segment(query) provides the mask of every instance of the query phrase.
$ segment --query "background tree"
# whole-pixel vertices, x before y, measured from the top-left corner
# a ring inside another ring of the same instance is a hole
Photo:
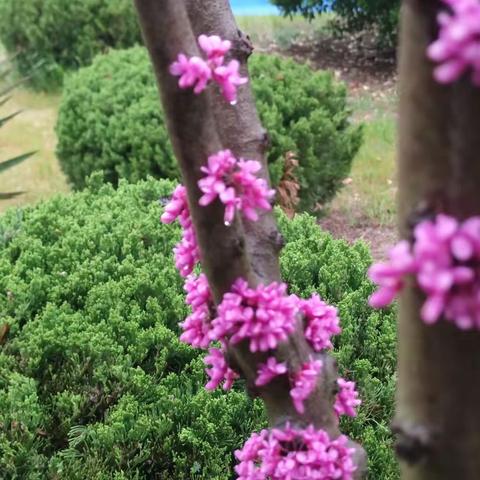
[[[398,163],[399,187],[399,225],[402,238],[411,239],[413,227],[421,220],[439,213],[446,213],[461,221],[480,213],[480,199],[478,192],[480,181],[480,138],[478,134],[480,114],[480,89],[472,84],[469,74],[449,85],[442,85],[434,80],[433,65],[426,55],[427,48],[438,36],[437,14],[446,10],[446,3],[438,0],[405,0],[402,13],[400,59],[400,109]],[[462,331],[455,325],[443,319],[434,325],[426,325],[422,320],[422,304],[426,298],[414,282],[409,281],[400,301],[397,415],[395,426],[398,436],[397,451],[402,463],[402,480],[450,480],[458,478],[472,480],[480,477],[480,419],[478,407],[480,400],[480,386],[477,380],[480,370],[480,335],[478,330]],[[479,7],[471,1],[470,6]]]

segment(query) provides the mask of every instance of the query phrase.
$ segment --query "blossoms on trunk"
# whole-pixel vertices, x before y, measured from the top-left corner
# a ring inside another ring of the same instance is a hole
[[[283,480],[287,479],[352,480],[356,468],[351,458],[355,450],[348,448],[348,440],[344,435],[334,440],[330,439],[327,433],[321,430],[317,430],[312,426],[302,430],[293,428],[288,424],[285,429],[264,430],[257,434],[253,434],[241,450],[235,451],[235,456],[241,462],[235,469],[239,480]]]
[[[236,104],[236,94],[238,86],[246,83],[248,79],[240,76],[239,71],[240,63],[236,60],[231,60],[228,64],[224,64],[225,56],[231,47],[231,42],[227,40],[223,40],[217,36],[212,36],[200,35],[198,39],[198,44],[207,56],[206,60],[197,56],[189,57],[182,53],[178,55],[177,60],[171,65],[170,70],[171,74],[179,77],[179,87],[184,89],[193,87],[194,93],[198,94],[205,90],[210,81],[217,83],[225,99],[232,104]]]
[[[461,222],[450,216],[441,213],[432,220],[426,220],[415,226],[413,245],[404,240],[391,249],[388,262],[373,265],[369,272],[370,278],[380,286],[379,290],[373,294],[370,300],[371,305],[378,308],[388,305],[403,287],[408,276],[414,277],[418,286],[426,297],[421,312],[421,317],[426,324],[436,323],[442,317],[464,330],[480,329],[480,217],[473,217]]]
[[[198,183],[199,187],[203,194],[199,202],[201,206],[207,206],[218,198],[225,206],[225,212],[224,221],[227,226],[231,224],[236,211],[241,211],[246,218],[251,221],[256,221],[258,217],[257,210],[269,211],[272,207],[270,201],[275,194],[275,190],[269,189],[266,181],[255,176],[261,169],[260,163],[256,161],[240,159],[236,159],[230,150],[225,150],[210,156],[207,161],[207,165],[201,168],[205,176]]]
[[[209,350],[204,360],[209,380],[205,386],[210,391],[221,385],[227,391],[241,374],[230,367],[227,360],[227,352],[229,348],[242,342],[254,353],[264,357],[265,361],[259,364],[255,386],[260,390],[281,375],[289,382],[292,404],[301,416],[305,411],[304,403],[317,388],[324,363],[315,354],[333,348],[331,337],[341,332],[337,309],[326,304],[316,293],[309,299],[302,299],[288,293],[287,284],[276,282],[251,287],[243,278],[237,278],[219,304],[215,305],[206,276],[199,272],[200,253],[184,187],[179,185],[174,191],[171,202],[166,206],[161,220],[165,223],[179,222],[183,230],[181,242],[174,248],[175,262],[180,273],[185,279],[186,301],[192,311],[181,325],[183,332],[180,339],[196,348]],[[347,437],[331,439],[326,432],[314,428],[296,429],[287,424],[285,428],[254,434],[241,451],[235,452],[240,462],[236,470],[241,480],[309,478],[350,480],[355,469],[352,459],[353,450],[347,447]],[[200,171],[205,175],[197,182],[202,195],[199,200],[199,206],[206,206],[217,201],[225,205],[224,224],[229,227],[238,211],[244,220],[254,222],[259,219],[259,211],[268,211],[272,209],[271,201],[275,193],[264,179],[257,176],[262,167],[258,161],[237,159],[230,150],[222,150],[209,156]],[[232,60],[225,66],[224,59],[232,44],[218,37],[201,35],[197,41],[208,59],[180,54],[170,68],[172,74],[179,77],[179,88],[192,88],[195,94],[201,93],[211,79],[219,85],[225,98],[232,103],[236,102],[236,88],[247,81],[238,74],[238,61]],[[295,332],[299,320],[303,320],[305,338],[313,351],[310,359],[298,368],[276,358],[276,349]],[[360,403],[353,383],[340,379],[334,409],[336,415],[355,415],[355,409]]]
[[[451,83],[457,80],[467,71],[471,71],[472,81],[475,85],[480,86],[480,2],[476,0],[442,0],[448,9],[438,15],[439,33],[439,38],[429,46],[427,53],[429,58],[439,64],[434,71],[435,79],[440,83]]]

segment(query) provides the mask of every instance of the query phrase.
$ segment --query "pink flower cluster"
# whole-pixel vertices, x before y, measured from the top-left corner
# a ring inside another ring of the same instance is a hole
[[[369,304],[374,308],[381,308],[390,304],[401,290],[403,289],[406,275],[415,273],[415,263],[411,251],[409,242],[402,240],[388,252],[388,262],[375,264],[370,268],[368,274],[371,280],[379,285],[380,289],[375,292],[369,299]]]
[[[172,223],[173,221],[178,220],[182,228],[182,240],[174,249],[175,263],[177,268],[182,276],[186,277],[191,274],[200,257],[196,236],[193,226],[188,207],[186,190],[184,186],[180,185],[174,190],[171,201],[167,205],[163,214],[161,217],[161,221],[166,224]]]
[[[306,321],[305,337],[314,350],[318,352],[327,349],[332,349],[333,345],[330,338],[341,333],[340,322],[336,308],[325,303],[316,293],[310,299],[304,300],[300,300],[300,309],[304,316]]]
[[[223,150],[209,157],[207,165],[200,168],[205,175],[198,183],[199,187],[203,194],[199,202],[202,207],[208,205],[218,198],[225,206],[224,220],[226,225],[230,225],[233,220],[236,210],[241,211],[245,217],[251,221],[258,221],[257,208],[268,211],[272,208],[269,200],[275,195],[275,190],[269,189],[266,180],[255,175],[261,170],[261,163],[251,160],[236,159],[230,150]]]
[[[346,415],[354,418],[357,414],[356,409],[361,403],[361,401],[358,397],[358,393],[355,388],[355,383],[342,378],[337,379],[337,383],[339,387],[339,391],[335,400],[334,409],[337,416]]]
[[[226,293],[217,309],[217,316],[212,323],[211,339],[224,341],[228,338],[233,345],[248,339],[251,352],[264,352],[276,348],[278,344],[285,341],[295,328],[297,309],[297,296],[286,294],[287,286],[275,282],[267,286],[261,285],[254,289],[249,287],[246,281],[239,278],[232,286],[231,292]]]
[[[179,54],[176,61],[170,67],[170,73],[175,76],[179,77],[179,87],[184,89],[193,87],[195,94],[199,94],[207,87],[208,83],[212,80],[218,84],[225,99],[232,104],[236,104],[237,94],[237,87],[246,83],[248,79],[240,76],[239,69],[240,65],[237,60],[231,60],[228,64],[224,64],[225,56],[231,47],[231,42],[227,40],[223,40],[218,36],[214,35],[212,36],[200,35],[198,39],[199,46],[207,56],[206,60],[196,56],[188,57],[184,54]]]
[[[205,364],[212,367],[206,370],[206,374],[210,377],[210,381],[206,384],[205,388],[208,390],[213,390],[217,388],[220,383],[224,382],[223,389],[228,390],[231,388],[235,379],[239,378],[238,374],[228,366],[224,351],[217,348],[210,348],[208,354],[204,359]]]
[[[353,461],[354,450],[348,446],[348,440],[344,435],[332,440],[324,430],[316,430],[312,425],[303,430],[292,428],[288,424],[285,429],[264,430],[259,433],[254,433],[241,449],[236,451],[235,456],[240,462],[235,468],[239,480],[303,480],[307,479],[328,480],[352,480],[356,468]]]
[[[265,363],[259,366],[258,375],[255,384],[257,386],[263,386],[269,383],[277,376],[283,375],[287,373],[287,367],[286,363],[278,363],[275,357],[269,357]]]
[[[280,342],[285,342],[295,329],[299,314],[303,315],[305,322],[305,337],[316,352],[332,347],[331,337],[341,332],[336,309],[326,304],[317,294],[306,300],[287,294],[287,286],[281,282],[250,288],[245,280],[239,279],[233,284],[230,292],[226,293],[216,311],[206,276],[193,274],[193,270],[199,259],[198,247],[188,206],[186,188],[178,185],[161,218],[165,224],[178,220],[183,229],[182,241],[174,249],[177,268],[185,279],[186,302],[193,310],[181,325],[183,332],[180,339],[196,348],[208,349],[208,354],[205,358],[206,372],[210,379],[206,385],[206,389],[216,389],[222,382],[224,390],[230,389],[234,381],[239,375],[228,366],[225,351],[229,343],[234,344],[247,340],[251,352],[267,352],[276,348]],[[269,194],[265,184],[253,175],[260,167],[257,162],[237,161],[228,150],[209,158],[209,165],[202,170],[209,175],[199,182],[203,193],[200,203],[206,205],[219,196],[227,203],[226,218],[231,221],[236,208],[240,208],[247,217],[255,221],[258,217],[254,208],[272,208],[266,199]],[[304,413],[304,401],[314,392],[322,367],[322,361],[313,359],[304,364],[298,372],[290,372],[289,380],[292,386],[290,393],[294,405],[299,413]],[[265,386],[277,376],[289,374],[287,363],[280,363],[272,356],[259,366],[256,387]],[[344,394],[339,397],[338,407],[348,411],[357,400],[347,385]],[[233,207],[227,202],[233,193],[235,200]],[[212,348],[212,342],[220,342],[222,348]]]
[[[421,313],[422,319],[428,324],[433,324],[443,317],[461,329],[480,329],[480,217],[473,217],[461,222],[450,216],[440,214],[433,220],[424,221],[417,225],[414,231],[414,242],[412,247],[405,241],[399,243],[390,253],[389,262],[372,266],[369,273],[371,279],[380,285],[380,289],[370,299],[371,305],[378,308],[389,304],[402,287],[406,276],[413,273],[419,287],[426,296]]]
[[[438,39],[429,46],[427,53],[430,59],[439,63],[434,72],[435,79],[441,83],[451,83],[460,78],[468,69],[472,69],[472,80],[475,85],[480,86],[480,0],[442,0],[451,11],[439,13],[438,20],[440,30]]]
[[[298,413],[303,414],[305,411],[304,403],[315,389],[323,364],[321,360],[311,360],[303,365],[300,371],[297,372],[293,377],[293,387],[290,391],[290,395],[293,401],[294,406]]]
[[[186,280],[184,287],[187,293],[186,300],[187,304],[192,307],[192,313],[188,315],[184,322],[180,324],[183,330],[180,340],[196,348],[207,349],[211,341],[209,335],[210,330],[211,310],[213,302],[207,279],[203,273],[198,276],[191,274]]]

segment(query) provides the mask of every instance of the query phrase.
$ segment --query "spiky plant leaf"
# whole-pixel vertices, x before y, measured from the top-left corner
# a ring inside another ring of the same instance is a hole
[[[27,193],[23,191],[19,191],[15,192],[0,192],[0,201],[2,200],[6,200],[14,198],[25,193]]]
[[[12,97],[13,96],[9,95],[7,96],[6,96],[0,100],[0,107],[6,104]]]
[[[37,152],[33,151],[32,151],[4,161],[0,162],[0,174],[8,169],[13,167],[21,163],[31,156]]]
[[[0,127],[4,126],[6,123],[14,118],[23,111],[21,110],[19,110],[15,112],[4,117],[0,118]]]

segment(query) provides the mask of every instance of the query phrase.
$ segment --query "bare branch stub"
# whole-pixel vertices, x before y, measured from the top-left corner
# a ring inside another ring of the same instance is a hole
[[[431,453],[434,447],[434,436],[429,428],[425,426],[412,424],[398,420],[392,422],[392,432],[395,436],[395,449],[397,456],[411,465],[416,464],[427,458]]]

